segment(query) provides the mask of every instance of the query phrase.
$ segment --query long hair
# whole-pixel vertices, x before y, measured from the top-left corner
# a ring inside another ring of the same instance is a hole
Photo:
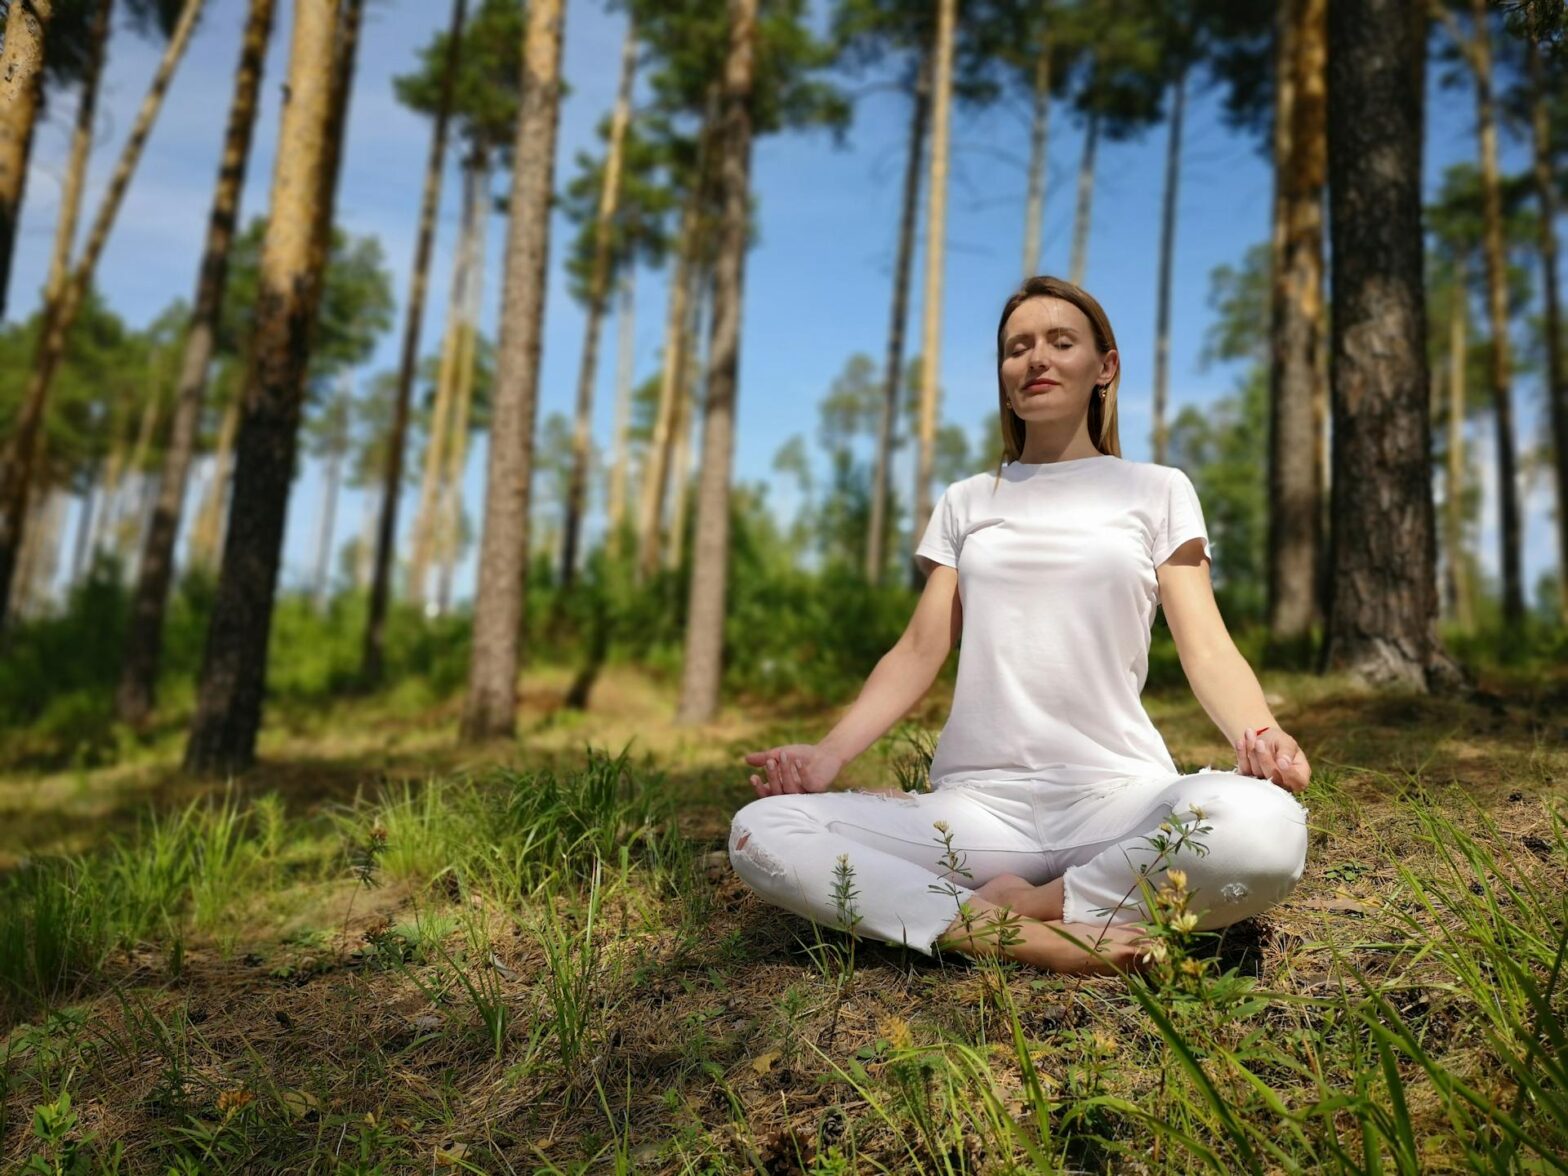
[[[1115,337],[1104,309],[1094,297],[1077,285],[1054,276],[1036,276],[1027,279],[1005,302],[997,328],[997,366],[1000,424],[1003,446],[998,472],[1003,464],[1018,460],[1024,446],[1026,431],[1025,421],[1014,412],[1008,400],[1001,373],[1005,327],[1010,316],[1021,303],[1033,297],[1054,297],[1068,302],[1081,309],[1091,326],[1097,351],[1102,356],[1116,347]],[[1118,429],[1117,399],[1122,367],[1118,363],[1116,373],[1102,396],[1092,393],[1088,408],[1088,427],[1091,439],[1101,453],[1121,457]]]

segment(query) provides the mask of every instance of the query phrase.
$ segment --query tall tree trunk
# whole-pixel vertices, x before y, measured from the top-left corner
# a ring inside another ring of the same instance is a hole
[[[1448,369],[1447,448],[1444,521],[1445,584],[1450,614],[1464,631],[1469,632],[1474,625],[1463,541],[1463,502],[1465,467],[1464,425],[1466,418],[1466,397],[1467,315],[1465,263],[1462,257],[1456,257],[1455,264],[1453,303],[1451,307]]]
[[[1173,82],[1162,213],[1157,301],[1153,401],[1153,451],[1155,464],[1166,464],[1168,442],[1167,406],[1169,371],[1171,292],[1175,223],[1186,88],[1186,68],[1184,67]]]
[[[1530,24],[1526,50],[1527,73],[1530,93],[1533,161],[1532,168],[1538,202],[1544,321],[1546,340],[1546,384],[1549,416],[1552,430],[1559,547],[1559,619],[1568,625],[1568,372],[1562,352],[1562,321],[1559,297],[1556,235],[1557,201],[1553,176],[1547,103],[1547,87],[1541,57],[1538,3],[1527,6]]]
[[[670,525],[664,548],[663,566],[672,573],[679,568],[683,555],[691,475],[691,438],[702,365],[700,345],[704,307],[708,307],[709,327],[711,332],[712,304],[712,282],[702,280],[712,274],[694,274],[694,290],[690,300],[691,317],[686,348],[686,362],[677,399],[676,421],[673,432],[673,450],[670,464],[671,498]]]
[[[58,298],[47,299],[35,363],[13,438],[19,461],[6,463],[0,495],[0,616],[4,613],[4,598],[9,589],[13,558],[20,536],[16,533],[26,518],[26,499],[31,478],[28,462],[33,451],[32,438],[40,427],[52,382],[63,356],[66,337],[81,306],[116,215],[175,70],[187,46],[203,0],[187,0],[111,176],[81,256]]]
[[[53,0],[12,0],[7,15],[3,47],[0,51],[0,320],[4,320],[17,225],[23,200],[34,130],[42,100],[43,71],[47,30],[53,15]]]
[[[936,432],[939,412],[941,324],[949,146],[956,0],[938,0],[938,21],[933,59],[932,145],[929,163],[929,203],[924,300],[920,411],[912,543],[918,543],[931,511]],[[915,559],[909,558],[908,573],[911,586],[918,590],[923,578]]]
[[[240,419],[242,392],[236,392],[226,407],[221,420],[208,484],[189,539],[188,561],[194,566],[215,569],[224,540],[233,469],[233,449]]]
[[[1100,112],[1097,104],[1091,106],[1088,116],[1080,161],[1070,266],[1070,280],[1073,284],[1082,285],[1086,268],[1087,247],[1090,229],[1096,153],[1099,133]]]
[[[533,0],[529,8],[523,55],[523,77],[515,146],[501,333],[492,408],[484,517],[468,689],[461,734],[466,741],[510,737],[515,729],[519,644],[529,546],[528,526],[541,340],[560,92],[560,61],[564,20],[562,0]]]
[[[714,270],[712,320],[708,374],[703,419],[703,443],[681,693],[676,720],[686,724],[706,722],[716,714],[721,680],[729,546],[730,497],[745,252],[747,247],[752,126],[751,108],[758,0],[729,0],[729,40],[722,90],[722,147],[718,157],[722,208]]]
[[[622,551],[622,532],[626,511],[626,491],[629,474],[629,448],[628,439],[633,388],[635,335],[634,326],[634,295],[635,273],[628,265],[623,270],[619,281],[620,291],[618,315],[616,402],[612,463],[607,491],[608,547],[612,556],[618,558]]]
[[[42,578],[41,565],[46,561],[47,523],[51,496],[46,492],[32,495],[29,506],[29,523],[18,561],[16,577],[16,588],[9,603],[11,621],[24,620],[34,613],[34,604],[39,594],[39,582]]]
[[[174,550],[184,506],[227,279],[229,250],[233,240],[258,109],[258,98],[275,11],[275,0],[251,0],[238,67],[190,321],[186,331],[169,440],[138,573],[116,701],[117,717],[135,727],[144,724],[155,703],[166,607],[174,566]],[[216,538],[209,549],[209,562],[217,549]],[[233,423],[226,437],[232,445]]]
[[[1484,0],[1472,0],[1473,37],[1470,59],[1475,75],[1483,204],[1483,244],[1491,335],[1491,389],[1494,406],[1499,492],[1503,614],[1505,627],[1512,630],[1522,623],[1524,613],[1520,556],[1521,530],[1513,420],[1511,348],[1508,319],[1506,257],[1503,234],[1497,136],[1487,4]]]
[[[331,222],[332,199],[358,31],[359,0],[296,0],[287,86],[261,263],[260,289],[236,446],[233,495],[218,584],[198,686],[195,716],[185,754],[185,770],[201,775],[237,773],[253,763],[265,687],[266,658],[289,493],[295,464],[301,402]]]
[[[467,463],[479,323],[481,315],[486,233],[491,203],[488,159],[481,152],[478,165],[478,182],[473,194],[473,229],[472,258],[465,294],[465,310],[460,322],[454,365],[455,403],[448,462],[441,485],[438,527],[440,539],[440,571],[438,587],[438,612],[443,615],[450,611],[453,575],[459,553],[462,524],[462,489]]]
[[[479,179],[471,164],[466,162],[463,171],[463,199],[458,246],[454,255],[453,272],[427,443],[425,447],[407,583],[410,601],[422,607],[426,596],[426,583],[437,526],[438,498],[442,468],[447,456],[447,435],[451,417],[459,336],[467,304],[467,285],[473,260],[474,189]]]
[[[1048,27],[1042,33],[1037,53],[1033,85],[1029,164],[1022,276],[1026,279],[1039,273],[1047,162],[1047,143],[1050,100],[1052,40]]]
[[[576,403],[571,465],[564,513],[560,584],[569,590],[574,581],[581,524],[585,508],[593,398],[600,333],[608,297],[611,272],[613,223],[618,204],[625,136],[629,121],[636,62],[636,33],[634,20],[629,19],[624,39],[619,88],[612,115],[603,180],[597,212],[594,251],[588,289],[587,316]]]
[[[1304,655],[1316,609],[1323,488],[1320,484],[1313,402],[1317,387],[1322,331],[1322,203],[1326,164],[1326,0],[1290,0],[1282,12],[1288,56],[1281,59],[1290,100],[1276,108],[1284,126],[1275,143],[1283,142],[1283,155],[1276,160],[1279,210],[1283,236],[1276,259],[1271,336],[1268,567],[1268,620],[1271,645],[1289,661]]]
[[[1335,0],[1328,12],[1328,164],[1332,242],[1334,469],[1332,511],[1332,598],[1323,668],[1348,671],[1368,681],[1423,691],[1458,679],[1458,669],[1443,652],[1436,632],[1435,524],[1431,487],[1421,195],[1422,106],[1425,51],[1424,20],[1416,20],[1403,0]]]
[[[459,59],[466,0],[453,0],[446,56],[426,172],[397,387],[387,453],[384,491],[360,675],[367,685],[379,684],[384,674],[384,630],[389,594],[409,409],[418,358],[418,346],[435,219],[439,201],[448,122]]]
[[[870,517],[868,527],[866,579],[876,586],[883,582],[886,562],[889,488],[904,363],[904,346],[916,224],[918,216],[921,165],[923,161],[930,111],[930,52],[924,53],[917,68],[911,95],[911,119],[903,187],[892,302],[877,449],[871,489]]]

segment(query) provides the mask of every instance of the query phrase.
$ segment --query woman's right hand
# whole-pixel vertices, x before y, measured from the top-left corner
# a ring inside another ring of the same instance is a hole
[[[821,792],[827,789],[843,766],[843,761],[817,744],[798,743],[780,746],[757,752],[747,753],[744,758],[749,765],[764,769],[765,775],[752,774],[749,779],[759,797],[777,795]]]

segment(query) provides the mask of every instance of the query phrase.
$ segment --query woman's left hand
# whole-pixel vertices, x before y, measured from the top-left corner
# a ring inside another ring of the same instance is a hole
[[[1241,740],[1234,745],[1237,755],[1237,770],[1240,774],[1264,778],[1292,793],[1298,793],[1306,788],[1310,779],[1310,765],[1295,739],[1278,727],[1270,726],[1260,732],[1248,727]]]

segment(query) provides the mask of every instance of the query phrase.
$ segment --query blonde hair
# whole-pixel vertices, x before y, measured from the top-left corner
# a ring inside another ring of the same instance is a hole
[[[1094,297],[1077,285],[1056,277],[1042,275],[1028,278],[1005,303],[997,329],[997,363],[1000,427],[1003,446],[997,469],[1019,458],[1025,441],[1025,421],[1012,410],[1002,379],[1001,368],[1004,355],[1004,333],[1008,319],[1017,307],[1028,299],[1039,297],[1059,298],[1074,305],[1083,312],[1091,326],[1097,351],[1102,355],[1116,348],[1115,336],[1103,307]],[[1117,397],[1122,370],[1118,363],[1116,373],[1101,395],[1091,395],[1088,408],[1088,425],[1091,439],[1101,453],[1120,457],[1117,409]]]

